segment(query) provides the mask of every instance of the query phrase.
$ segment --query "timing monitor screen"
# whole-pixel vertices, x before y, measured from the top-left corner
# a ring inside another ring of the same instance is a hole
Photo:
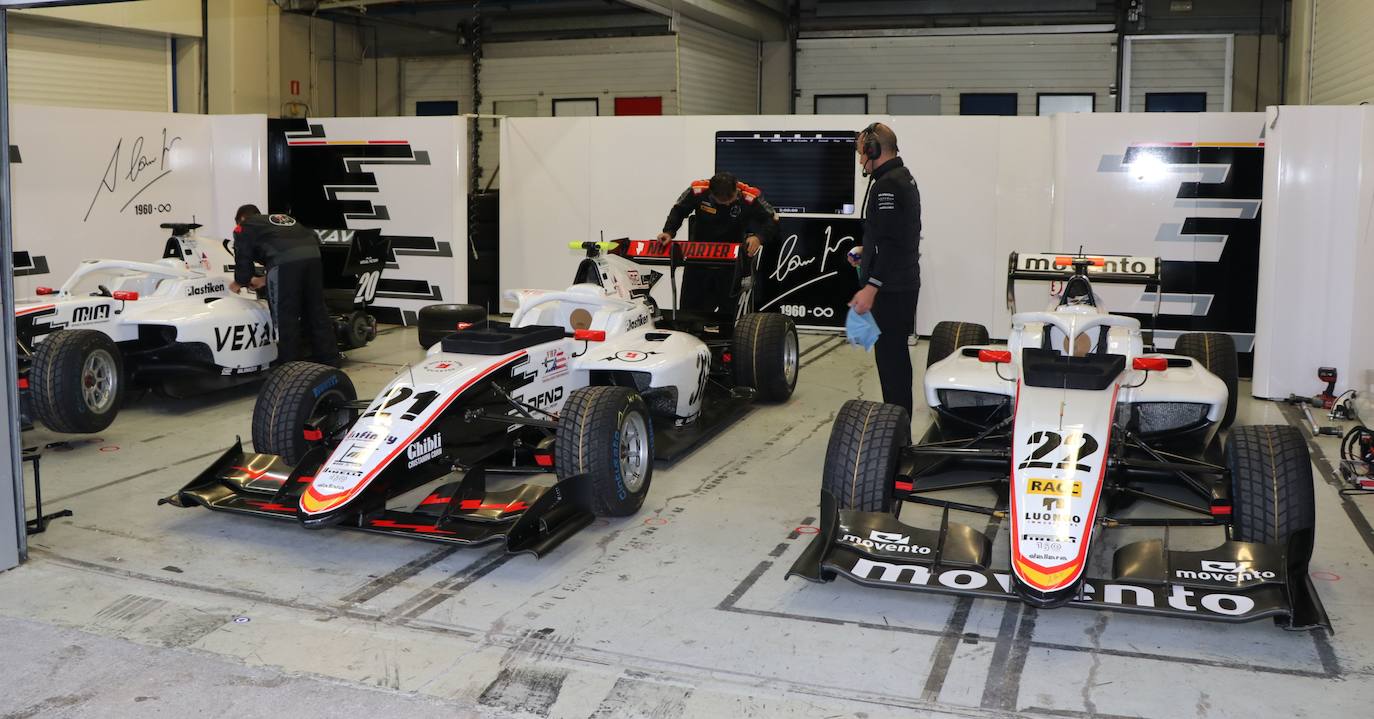
[[[760,189],[767,200],[781,213],[854,214],[855,132],[846,131],[720,131],[716,133],[716,172],[728,171],[747,183]]]

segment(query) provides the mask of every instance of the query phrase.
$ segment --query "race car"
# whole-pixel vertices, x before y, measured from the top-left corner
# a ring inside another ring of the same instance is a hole
[[[1018,600],[1040,609],[1068,605],[1234,622],[1270,617],[1286,629],[1330,628],[1308,573],[1315,528],[1313,477],[1305,438],[1292,426],[1229,426],[1235,415],[1236,356],[1229,334],[1184,333],[1169,353],[1150,350],[1139,319],[1105,313],[1092,283],[1144,284],[1158,295],[1161,278],[1158,258],[1012,255],[1008,275],[1011,328],[1006,346],[990,344],[985,327],[963,323],[940,323],[932,338],[923,394],[936,419],[918,444],[909,443],[910,419],[902,408],[866,401],[845,402],[832,426],[823,473],[819,532],[787,573],[821,583],[840,575],[863,585]],[[1021,279],[1063,282],[1049,311],[1017,313],[1014,284]],[[1126,543],[1113,552],[1109,579],[1088,577],[1089,565],[1107,558],[1093,548],[1117,541],[1110,529],[1163,527],[1164,537]],[[1214,526],[1224,531],[1220,544],[1199,551],[1171,545],[1169,529]],[[900,519],[914,505],[927,505],[937,528],[920,528]],[[986,516],[984,529],[950,520],[951,511]],[[1005,523],[1008,543],[993,546]]]
[[[637,512],[649,490],[655,460],[698,443],[734,420],[752,398],[786,400],[796,383],[796,332],[789,319],[776,313],[747,317],[737,325],[734,353],[748,356],[764,382],[726,387],[711,378],[712,350],[693,334],[656,327],[652,306],[631,287],[580,281],[564,290],[515,290],[505,295],[518,305],[509,323],[490,322],[457,328],[428,349],[424,359],[402,370],[371,402],[358,402],[350,379],[337,369],[309,363],[289,363],[271,375],[254,408],[252,453],[237,443],[194,480],[159,503],[293,519],[308,528],[339,526],[461,544],[504,541],[508,551],[543,555],[598,516],[625,516]],[[611,243],[578,243],[597,267],[621,266],[603,254]],[[782,393],[775,393],[774,374],[790,376]],[[557,478],[551,485],[536,478],[551,469]]]
[[[58,288],[38,287],[36,298],[16,301],[15,313],[22,412],[58,433],[88,433],[102,431],[115,420],[128,384],[155,387],[175,397],[254,381],[277,357],[268,302],[250,291],[230,292],[234,259],[228,243],[194,235],[198,223],[163,223],[171,232],[161,259],[153,263],[111,259],[84,261],[64,284]],[[322,254],[326,267],[326,302],[333,315],[341,348],[350,349],[366,345],[375,335],[375,321],[368,313],[389,245],[374,232],[322,233]]]

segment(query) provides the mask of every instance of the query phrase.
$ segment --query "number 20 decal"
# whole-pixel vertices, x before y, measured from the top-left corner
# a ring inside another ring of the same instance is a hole
[[[355,297],[355,302],[366,304],[370,304],[374,300],[381,272],[379,271],[372,271],[360,275],[358,279],[357,291]]]
[[[1065,436],[1053,431],[1037,431],[1028,436],[1027,445],[1039,445],[1031,454],[1029,458],[1018,465],[1018,469],[1057,469],[1074,470],[1086,472],[1091,471],[1091,467],[1081,461],[1089,458],[1096,453],[1100,446],[1097,440],[1089,434],[1078,432],[1070,432]],[[1046,457],[1060,448],[1064,449],[1062,459],[1055,461]]]

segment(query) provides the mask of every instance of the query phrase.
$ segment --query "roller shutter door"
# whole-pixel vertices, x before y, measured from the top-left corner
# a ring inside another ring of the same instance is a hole
[[[171,66],[169,37],[118,29],[63,23],[17,16],[13,12],[10,16],[9,57],[10,100],[14,103],[165,112],[171,110]]]

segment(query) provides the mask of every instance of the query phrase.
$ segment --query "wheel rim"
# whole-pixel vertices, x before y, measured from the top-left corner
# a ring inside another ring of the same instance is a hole
[[[792,332],[787,332],[785,336],[784,346],[783,367],[783,373],[788,386],[794,386],[797,378],[798,371],[799,357],[798,342],[796,334]]]
[[[342,406],[346,399],[342,393],[335,391],[330,391],[321,396],[312,410],[307,425],[321,431],[324,438],[328,438],[351,425],[353,411]]]
[[[82,368],[81,383],[83,398],[88,409],[95,414],[104,414],[113,406],[119,381],[116,363],[109,352],[99,348],[87,356]]]
[[[629,412],[621,428],[619,446],[619,459],[621,479],[629,493],[637,493],[641,490],[648,475],[650,458],[649,453],[649,438],[647,424],[642,414],[638,412]]]

